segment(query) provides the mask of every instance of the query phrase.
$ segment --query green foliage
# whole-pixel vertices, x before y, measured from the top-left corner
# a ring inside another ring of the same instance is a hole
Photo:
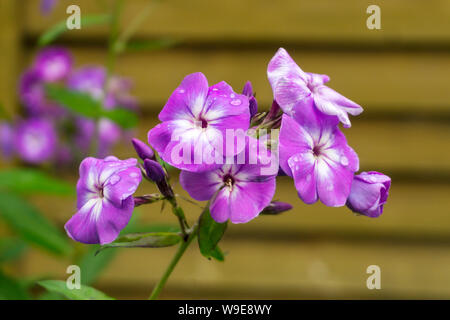
[[[30,297],[24,285],[15,279],[10,277],[6,275],[0,270],[0,300],[26,300],[30,298]]]
[[[71,252],[72,248],[69,244],[66,237],[38,211],[32,206],[20,197],[12,193],[0,192],[0,215],[3,219],[22,239],[43,249],[51,253],[59,255],[67,255]]]
[[[0,190],[4,190],[22,194],[40,194],[73,195],[75,188],[63,181],[55,179],[38,170],[27,168],[25,169],[17,168],[0,171]]]
[[[15,260],[21,256],[24,252],[26,249],[26,245],[22,240],[15,238],[0,238],[0,263],[4,263],[10,261]]]
[[[167,38],[162,38],[164,39],[146,40],[140,40],[130,41],[126,44],[125,48],[118,48],[119,50],[123,50],[131,52],[142,51],[149,51],[165,49],[170,48],[180,43],[179,42],[179,41],[173,39]]]
[[[111,297],[98,290],[91,287],[82,284],[80,289],[72,289],[72,290],[68,288],[65,281],[55,280],[47,280],[43,281],[40,281],[37,283],[52,293],[57,293],[63,295],[69,299],[74,300],[115,300]]]
[[[66,108],[84,117],[97,120],[101,118],[107,118],[113,121],[122,127],[126,129],[132,128],[136,126],[138,120],[136,114],[124,108],[117,108],[108,110],[104,109],[101,102],[91,97],[89,94],[71,90],[55,85],[46,85],[46,91],[49,98],[57,102]]]
[[[209,259],[212,257],[219,261],[224,261],[224,255],[218,246],[218,244],[222,237],[227,227],[227,222],[223,223],[218,223],[212,219],[209,209],[206,209],[202,214],[199,221],[198,238],[198,242],[200,250],[203,256]]]
[[[182,238],[178,233],[166,232],[158,232],[156,233],[134,233],[125,235],[118,238],[113,242],[105,245],[100,248],[98,252],[108,248],[114,248],[121,247],[134,248],[138,247],[145,248],[158,248],[171,246],[175,245],[180,242]]]
[[[53,26],[48,30],[41,35],[38,41],[38,45],[42,47],[48,45],[54,41],[64,33],[68,30],[66,24],[66,19]],[[111,18],[109,14],[102,15],[81,15],[81,26],[84,28],[90,26],[98,25],[102,25],[108,23]]]

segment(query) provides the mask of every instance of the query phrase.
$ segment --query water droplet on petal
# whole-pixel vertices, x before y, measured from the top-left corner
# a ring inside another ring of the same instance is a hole
[[[334,188],[334,186],[330,184],[330,186],[329,184],[326,188],[327,191],[332,191]]]
[[[109,180],[110,184],[113,185],[114,185],[119,182],[121,178],[117,175],[113,175]]]
[[[242,100],[236,99],[233,100],[229,103],[235,106],[237,106],[241,105],[242,102],[240,101]]]
[[[138,177],[138,174],[136,172],[132,172],[132,174],[131,172],[129,176],[132,178],[134,178]]]
[[[349,164],[349,161],[347,157],[343,156],[341,156],[340,161],[341,165],[346,166]]]
[[[179,89],[179,91],[177,92],[181,93],[185,93],[185,90],[183,89]]]
[[[233,98],[231,99],[235,98],[235,94],[231,93],[233,94],[230,94],[230,98]]]

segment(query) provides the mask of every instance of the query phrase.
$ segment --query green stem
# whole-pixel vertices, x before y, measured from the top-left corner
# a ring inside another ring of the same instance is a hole
[[[108,76],[114,72],[116,58],[117,56],[116,44],[118,36],[119,30],[119,22],[121,10],[123,6],[123,0],[115,0],[112,10],[110,26],[109,45],[108,49],[107,68]]]
[[[194,239],[196,238],[199,225],[195,224],[187,239],[182,242],[175,255],[168,266],[163,275],[157,284],[154,288],[148,300],[156,300],[164,287],[167,281],[174,269],[189,246]]]

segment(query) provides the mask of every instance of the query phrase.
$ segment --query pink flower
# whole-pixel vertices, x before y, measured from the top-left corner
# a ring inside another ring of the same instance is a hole
[[[135,192],[142,179],[141,171],[137,166],[137,159],[120,160],[115,157],[111,156],[104,159],[88,158],[84,159],[80,166],[80,177],[77,184],[77,206],[78,210],[66,224],[65,227],[67,234],[76,241],[89,244],[104,244],[109,243],[115,240],[121,231],[128,223],[131,217],[134,207],[133,193]]]
[[[328,115],[335,116],[343,123],[344,127],[350,127],[351,124],[347,114],[358,115],[363,111],[362,107],[338,93],[324,84],[329,81],[329,76],[311,73],[305,73],[294,61],[289,55],[285,49],[280,48],[269,63],[267,72],[269,81],[272,87],[275,99],[286,114],[293,116],[300,109],[304,107],[313,105],[322,113]]]

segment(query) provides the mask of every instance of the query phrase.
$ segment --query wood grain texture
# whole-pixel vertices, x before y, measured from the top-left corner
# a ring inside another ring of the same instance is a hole
[[[343,0],[337,1],[323,0],[309,1],[287,0],[280,1],[264,0],[252,0],[246,1],[230,0],[225,3],[221,1],[197,0],[174,0],[161,2],[154,10],[151,16],[138,32],[139,37],[171,36],[190,41],[232,40],[241,42],[252,41],[264,42],[269,41],[298,42],[305,41],[332,42],[337,44],[347,41],[363,43],[406,42],[422,41],[426,43],[436,41],[450,43],[450,3],[446,0],[411,1],[409,0],[381,0],[375,3],[381,7],[382,31],[372,32],[366,28],[366,8],[374,2],[367,0]],[[61,1],[50,18],[40,16],[37,1],[28,0],[24,3],[26,32],[34,34],[42,32],[57,21],[66,17],[65,8],[74,1]],[[123,22],[129,21],[139,13],[148,1],[144,0],[132,0],[127,2],[126,10],[123,16]],[[76,3],[80,5],[83,14],[99,12],[102,8],[94,1],[83,0]],[[95,28],[73,33],[69,37],[105,36],[105,29]]]

